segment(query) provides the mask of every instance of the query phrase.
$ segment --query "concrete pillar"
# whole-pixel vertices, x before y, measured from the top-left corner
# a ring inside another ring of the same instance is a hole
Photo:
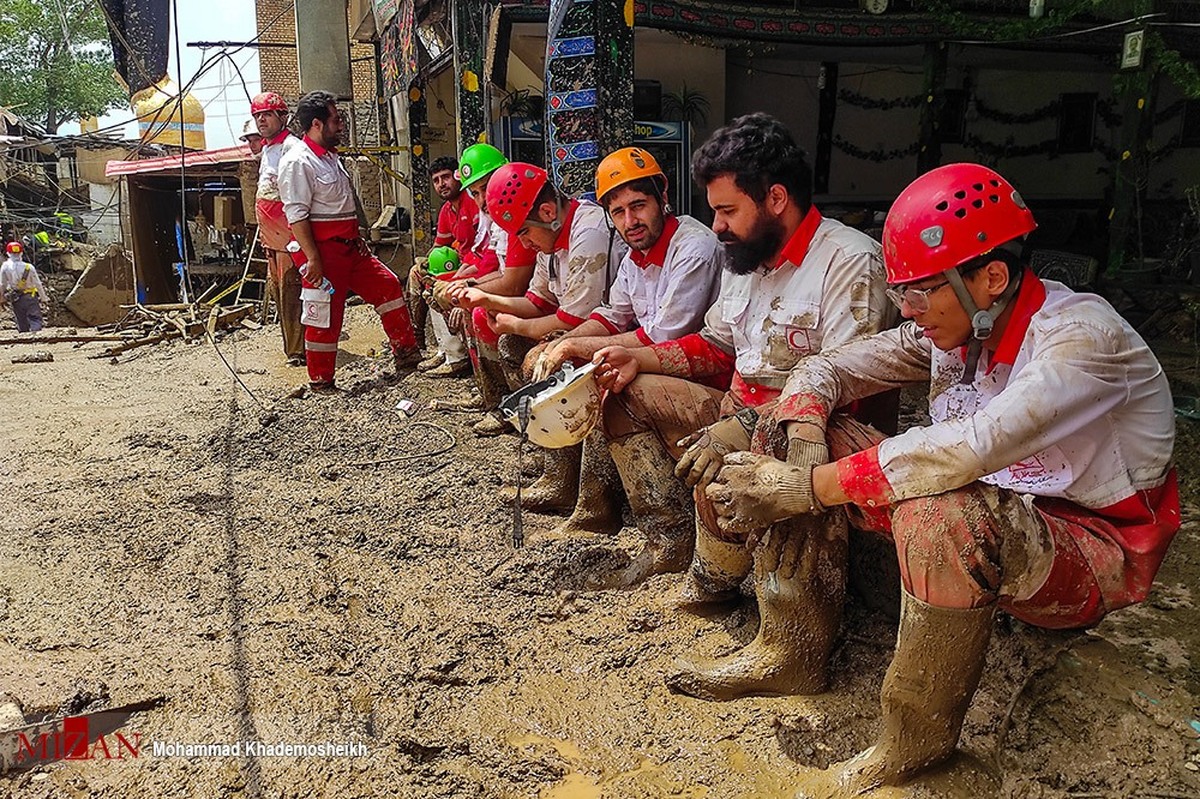
[[[622,0],[551,0],[547,38],[545,123],[546,161],[552,179],[559,188],[573,196],[594,192],[594,178],[599,159],[613,150],[631,144],[633,134],[633,5]]]
[[[487,99],[487,80],[483,73],[483,61],[487,15],[484,0],[452,0],[452,26],[454,62],[457,98],[456,115],[457,150],[460,155],[467,146],[487,140],[487,110],[489,106]]]
[[[347,10],[346,4],[324,0],[295,0],[296,44],[300,89],[301,94],[319,90],[330,92],[341,100],[353,99],[353,90],[350,64]]]

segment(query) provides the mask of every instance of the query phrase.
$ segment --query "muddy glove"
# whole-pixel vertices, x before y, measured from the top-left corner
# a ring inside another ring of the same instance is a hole
[[[826,443],[794,438],[789,441],[788,461],[782,462],[772,457],[737,451],[724,458],[724,466],[706,491],[706,496],[713,504],[722,532],[748,535],[746,547],[753,549],[761,532],[776,522],[796,516],[824,511],[813,492],[812,473],[814,467],[828,461],[828,451]]]
[[[725,455],[749,449],[751,437],[758,419],[758,412],[752,408],[746,408],[734,415],[721,420],[680,441],[679,445],[690,445],[680,458],[675,469],[675,475],[683,480],[690,488],[699,485],[702,489],[710,483],[722,467],[722,460]]]

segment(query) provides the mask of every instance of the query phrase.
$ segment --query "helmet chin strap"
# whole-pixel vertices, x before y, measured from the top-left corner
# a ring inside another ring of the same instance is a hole
[[[972,337],[967,344],[967,354],[964,372],[960,383],[966,384],[973,382],[983,343],[992,335],[996,321],[1017,291],[1020,278],[1010,280],[1004,291],[987,310],[979,309],[966,286],[959,268],[955,267],[945,273],[947,280],[955,293],[961,305],[970,317],[972,325]]]
[[[546,223],[533,219],[527,218],[524,224],[529,227],[534,227],[549,230],[553,232],[557,232],[562,228],[567,204],[561,196],[556,196],[555,202],[556,206],[556,216],[554,222]]]

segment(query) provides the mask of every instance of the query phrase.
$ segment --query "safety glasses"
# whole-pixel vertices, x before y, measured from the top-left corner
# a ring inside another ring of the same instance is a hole
[[[911,312],[915,314],[922,314],[928,312],[930,308],[930,296],[937,291],[949,284],[948,280],[934,286],[923,289],[914,288],[910,286],[890,287],[886,289],[886,295],[902,312],[906,303]]]

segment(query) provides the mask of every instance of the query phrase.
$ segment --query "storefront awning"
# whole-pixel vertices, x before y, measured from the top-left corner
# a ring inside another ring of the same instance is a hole
[[[254,156],[247,144],[231,147],[149,159],[133,160],[117,160],[106,162],[105,175],[109,177],[136,174],[178,171],[182,168],[232,163],[253,160]]]

